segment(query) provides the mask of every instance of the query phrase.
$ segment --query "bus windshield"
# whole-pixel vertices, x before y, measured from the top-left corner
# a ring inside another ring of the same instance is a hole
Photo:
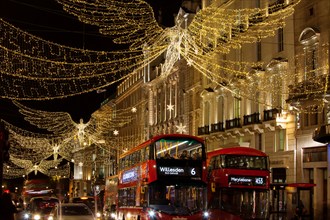
[[[181,138],[164,138],[155,142],[155,148],[156,158],[159,159],[200,159],[202,156],[202,143],[197,141],[193,139]]]
[[[221,168],[230,168],[247,169],[268,170],[268,157],[255,156],[241,155],[222,155],[219,157],[214,159],[215,166],[219,163]]]
[[[201,211],[205,207],[206,199],[206,191],[205,187],[199,186],[174,185],[157,185],[158,186],[150,187],[150,207],[160,211],[165,212],[169,214],[184,215],[189,215],[193,213]]]

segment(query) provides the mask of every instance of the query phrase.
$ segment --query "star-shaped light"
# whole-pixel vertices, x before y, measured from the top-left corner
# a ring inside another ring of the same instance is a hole
[[[182,134],[188,131],[186,131],[186,126],[181,123],[178,125],[176,125],[177,129],[176,133],[177,132]]]
[[[119,133],[119,131],[118,130],[114,130],[113,133],[116,137]]]
[[[174,105],[170,104],[168,105],[167,106],[167,110],[171,111],[174,110]]]
[[[138,108],[134,107],[130,110],[134,113],[138,110],[136,109]]]

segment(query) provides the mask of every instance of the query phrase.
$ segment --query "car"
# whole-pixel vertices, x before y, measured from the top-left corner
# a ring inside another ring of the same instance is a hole
[[[23,216],[24,220],[47,220],[49,215],[51,211],[59,202],[59,200],[55,197],[35,197],[31,198],[25,211],[24,212]]]
[[[53,209],[48,218],[48,220],[94,220],[97,218],[95,218],[93,213],[89,207],[86,204],[82,203],[61,203]]]
[[[100,199],[96,199],[95,197],[89,196],[83,196],[79,197],[75,197],[71,198],[71,202],[74,203],[83,203],[87,205],[91,210],[95,216],[97,220],[101,220],[103,215],[102,212],[102,207]],[[95,204],[97,204],[96,209],[95,208]]]

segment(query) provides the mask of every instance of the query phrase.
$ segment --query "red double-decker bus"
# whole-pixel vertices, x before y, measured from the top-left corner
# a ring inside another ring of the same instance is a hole
[[[119,161],[119,171],[117,219],[152,219],[173,220],[178,219],[193,220],[208,219],[208,213],[206,212],[207,192],[207,183],[206,154],[204,141],[198,137],[180,134],[168,134],[154,137],[120,156]]]
[[[207,153],[208,169],[208,204],[210,219],[215,220],[219,219],[223,220],[254,219],[269,219],[269,204],[270,200],[269,195],[270,182],[269,157],[261,151],[252,148],[244,147],[231,147],[210,152]]]

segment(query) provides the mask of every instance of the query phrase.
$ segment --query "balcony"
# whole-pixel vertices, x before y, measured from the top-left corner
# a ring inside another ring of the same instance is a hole
[[[325,91],[328,93],[330,91],[326,89],[326,84],[327,80],[324,75],[319,76],[311,77],[303,81],[298,83],[293,86],[289,86],[289,96],[286,102],[292,106],[293,106],[299,109],[314,105],[321,105],[324,97]]]
[[[210,134],[209,127],[209,125],[205,125],[207,126],[199,127],[198,128],[198,135],[203,135]]]
[[[260,114],[261,113],[257,112],[249,115],[244,115],[243,118],[243,126],[254,124],[259,124],[261,123],[260,118]]]
[[[275,108],[274,109],[266,110],[264,110],[264,121],[268,121],[275,120],[277,115],[279,112],[279,110]]]
[[[211,124],[211,133],[218,132],[223,132],[225,130],[224,127],[224,123],[222,122],[217,122],[219,123]]]
[[[239,118],[233,118],[235,119],[227,120],[226,119],[226,124],[225,128],[228,129],[239,128],[243,127],[241,125],[241,119]]]

